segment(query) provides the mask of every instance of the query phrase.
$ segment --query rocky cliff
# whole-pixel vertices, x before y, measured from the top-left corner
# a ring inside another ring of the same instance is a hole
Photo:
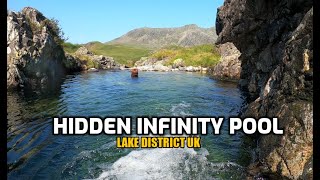
[[[13,12],[8,12],[7,17],[7,87],[10,88],[25,87],[38,88],[36,87],[52,84],[57,84],[61,77],[69,70],[66,64],[75,65],[73,62],[68,62],[68,60],[65,56],[63,49],[60,45],[61,41],[62,41],[60,31],[57,22],[48,19],[41,13],[35,9],[26,6],[22,11],[17,13]],[[74,71],[78,67],[71,66]]]
[[[20,12],[8,12],[7,17],[7,89],[14,89],[24,87],[35,89],[51,86],[59,86],[63,77],[68,73],[78,71],[87,70],[91,68],[102,69],[119,69],[120,65],[111,57],[107,57],[100,55],[95,55],[87,50],[85,47],[80,47],[75,54],[66,54],[62,46],[63,40],[62,32],[58,25],[57,21],[48,19],[40,12],[35,9],[30,7],[26,7]]]
[[[233,43],[228,42],[218,46],[219,52],[221,56],[219,63],[212,68],[209,69],[209,72],[215,79],[233,81],[237,81],[240,79],[241,65],[239,58],[241,54],[239,50],[235,47]]]
[[[278,117],[280,125],[284,130],[286,134],[280,136],[271,134],[257,137],[257,158],[252,166],[258,168],[257,174],[253,173],[252,175],[268,176],[271,178],[276,178],[283,177],[293,179],[311,179],[313,172],[312,166],[313,158],[313,65],[313,2],[310,0],[285,0],[281,1],[277,0],[226,0],[223,6],[218,9],[216,25],[216,30],[219,35],[217,43],[233,42],[242,54],[240,58],[241,62],[241,75],[240,85],[243,90],[249,92],[250,101],[248,106],[242,116],[261,117]]]

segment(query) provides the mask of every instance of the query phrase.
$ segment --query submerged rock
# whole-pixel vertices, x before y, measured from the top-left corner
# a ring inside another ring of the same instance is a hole
[[[260,163],[258,172],[272,178],[272,173],[291,179],[304,179],[312,177],[313,169],[310,170],[310,164],[313,160],[313,87],[313,5],[312,0],[298,1],[285,0],[283,1],[264,1],[232,0],[226,1],[222,7],[218,9],[216,29],[219,36],[217,42],[221,44],[228,42],[233,42],[236,47],[240,50],[241,71],[240,82],[241,89],[248,92],[250,101],[248,106],[243,113],[243,117],[278,117],[280,126],[285,131],[284,135],[265,135],[257,137],[257,159],[254,160]]]

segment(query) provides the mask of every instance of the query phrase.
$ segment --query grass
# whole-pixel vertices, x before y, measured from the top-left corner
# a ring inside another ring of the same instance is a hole
[[[85,69],[95,68],[97,69],[101,68],[101,65],[96,61],[92,60],[89,56],[85,55],[76,55],[76,57],[80,60],[82,65],[85,65],[86,68]]]
[[[91,42],[85,45],[89,50],[95,54],[113,57],[118,63],[126,65],[132,67],[136,61],[140,60],[141,57],[151,57],[160,60],[167,58],[170,60],[164,65],[172,65],[174,61],[179,58],[183,59],[186,66],[195,66],[210,67],[215,65],[219,62],[220,58],[217,48],[213,45],[202,45],[191,47],[169,46],[161,49],[154,52],[150,49],[138,46],[127,45],[119,44],[106,44],[99,42]],[[72,54],[79,48],[83,45],[68,43],[68,42],[63,44],[63,47],[66,52]],[[80,59],[84,59],[89,67],[96,67],[97,65],[90,62],[83,57],[79,57]]]
[[[77,50],[82,46],[78,44],[74,44],[67,42],[63,43],[62,45],[65,51],[66,52],[70,54],[71,54],[77,51]]]
[[[94,43],[89,43],[87,46],[88,49],[95,54],[99,55],[110,56],[114,58],[118,63],[123,64],[132,67],[136,61],[140,60],[140,58],[146,56],[150,55],[151,50],[149,49],[137,46],[126,45],[114,44],[105,44],[98,42],[92,42]]]
[[[99,69],[102,66],[99,63],[93,60],[89,56],[85,55],[79,55],[74,53],[83,45],[78,44],[74,44],[67,42],[66,42],[62,44],[64,51],[74,56],[79,59],[83,67],[84,65],[84,69],[95,68]]]
[[[184,60],[186,66],[195,66],[210,67],[215,65],[219,62],[220,58],[220,55],[217,49],[214,45],[201,45],[197,46],[191,47],[186,48],[177,46],[170,46],[157,51],[150,56],[159,60],[167,58],[169,59],[166,65],[172,65],[175,60],[180,58]]]
[[[110,44],[106,44],[99,42],[91,42],[84,45],[76,44],[74,44],[67,42],[62,45],[66,53],[73,54],[82,46],[87,46],[88,50],[97,55],[101,55],[113,57],[118,63],[126,65],[132,67],[136,61],[140,60],[140,58],[145,56],[149,56],[152,50],[143,47],[128,45]],[[93,67],[97,68],[97,64],[84,56],[80,58],[78,54],[77,56],[78,58],[83,61],[84,64],[89,68]]]

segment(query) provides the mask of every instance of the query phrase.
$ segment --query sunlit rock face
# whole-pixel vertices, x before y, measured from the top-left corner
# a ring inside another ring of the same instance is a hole
[[[241,65],[239,58],[241,54],[239,50],[235,47],[233,43],[228,42],[223,44],[219,45],[219,51],[221,55],[221,58],[219,63],[211,69],[211,74],[214,78],[224,80],[238,80],[240,79]]]
[[[33,88],[50,84],[56,84],[59,80],[65,73],[67,69],[66,66],[67,60],[65,57],[63,49],[59,43],[60,38],[57,32],[57,27],[52,21],[48,19],[41,13],[34,8],[26,7],[20,12],[16,13],[11,11],[7,13],[7,87],[12,88],[23,87],[27,86]]]
[[[313,2],[310,0],[286,0],[282,1],[274,0],[269,1],[265,0],[226,0],[223,6],[218,9],[216,24],[216,30],[219,36],[217,42],[219,45],[227,42],[232,42],[241,53],[240,59],[241,63],[241,74],[239,84],[242,90],[247,91],[250,101],[247,108],[244,111],[243,116],[260,117],[278,117],[281,127],[285,130],[285,134],[281,136],[272,134],[257,137],[257,157],[255,167],[259,169],[256,173],[267,174],[271,177],[281,176],[293,179],[307,179],[312,177],[313,171],[312,167],[313,147],[313,46]]]

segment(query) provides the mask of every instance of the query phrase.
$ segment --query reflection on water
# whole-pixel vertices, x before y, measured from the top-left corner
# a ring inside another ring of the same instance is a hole
[[[229,136],[227,130],[227,123],[223,123],[222,136],[208,135],[202,137],[202,149],[198,150],[188,149],[147,150],[115,149],[115,136],[100,135],[96,136],[52,136],[52,130],[51,117],[56,116],[134,116],[235,116],[243,102],[239,91],[234,83],[216,81],[196,73],[168,72],[141,72],[139,78],[132,79],[128,71],[113,72],[109,71],[102,71],[97,73],[85,73],[67,76],[60,89],[56,90],[47,89],[46,93],[29,92],[19,93],[8,92],[8,110],[7,152],[9,172],[8,179],[43,179],[49,177],[53,179],[62,178],[112,178],[129,179],[133,167],[140,168],[134,175],[144,179],[160,173],[162,177],[169,179],[188,179],[201,176],[210,179],[217,177],[224,179],[236,178],[241,179],[242,167],[248,163],[249,152],[242,144],[241,135]],[[157,163],[163,161],[163,165]]]

